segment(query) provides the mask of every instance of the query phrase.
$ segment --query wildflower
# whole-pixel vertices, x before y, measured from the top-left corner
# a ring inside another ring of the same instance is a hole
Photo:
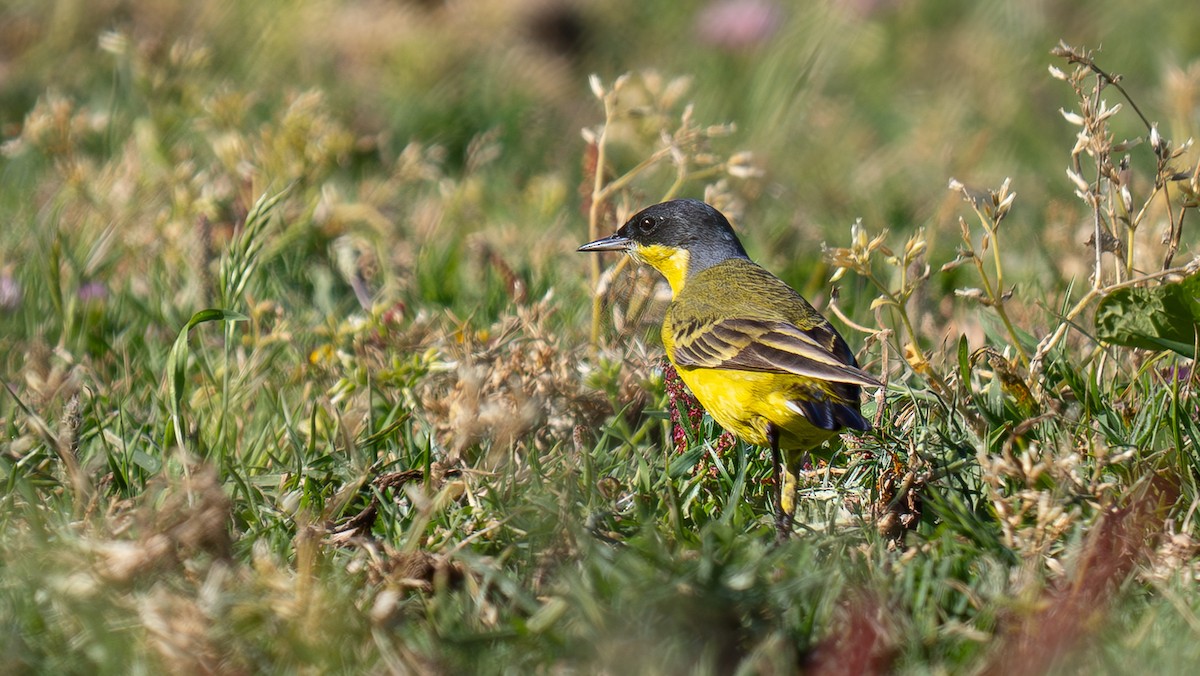
[[[700,40],[713,46],[731,51],[751,49],[764,43],[774,36],[782,22],[783,12],[780,4],[766,0],[718,0],[705,7],[697,16],[696,30]]]
[[[0,309],[9,311],[19,309],[22,299],[22,290],[18,281],[9,274],[5,273],[0,275]]]
[[[697,401],[687,390],[674,367],[664,359],[663,367],[664,381],[668,397],[670,418],[672,425],[672,439],[676,452],[682,453],[688,449],[687,429],[697,429],[703,417],[704,412]],[[684,412],[687,418],[686,429],[683,422]]]
[[[97,301],[103,301],[108,295],[108,291],[106,287],[102,282],[90,281],[81,285],[77,292],[80,300],[84,302]]]
[[[870,237],[862,223],[861,219],[857,219],[851,226],[851,240],[852,246],[848,248],[824,248],[825,258],[836,268],[829,281],[835,282],[841,279],[849,269],[859,274],[866,276],[870,274],[871,254],[878,249],[884,256],[894,256],[893,252],[884,244],[887,236],[886,230],[874,237]]]

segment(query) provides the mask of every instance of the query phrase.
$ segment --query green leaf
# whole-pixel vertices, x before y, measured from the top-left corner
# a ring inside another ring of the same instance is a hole
[[[1200,274],[1195,274],[1180,282],[1152,287],[1133,287],[1116,290],[1102,299],[1098,306],[1095,319],[1096,335],[1099,340],[1116,345],[1154,350],[1170,350],[1194,359],[1197,328],[1200,324]]]
[[[161,469],[162,461],[158,458],[140,450],[135,449],[131,455],[131,459],[134,464],[145,471],[150,474],[155,474]]]
[[[707,452],[707,446],[702,442],[694,445],[683,453],[678,455],[670,464],[669,476],[673,479],[678,478],[688,473],[698,464],[700,460]]]
[[[957,353],[960,381],[967,390],[971,392],[971,378],[970,355],[969,344],[964,333],[960,337],[957,347]]]
[[[211,308],[196,312],[180,332],[169,353],[166,367],[169,378],[169,392],[168,405],[176,442],[182,449],[184,442],[182,411],[182,404],[186,367],[189,353],[188,338],[190,330],[199,324],[216,321],[247,321],[248,317],[239,313],[222,309]]]

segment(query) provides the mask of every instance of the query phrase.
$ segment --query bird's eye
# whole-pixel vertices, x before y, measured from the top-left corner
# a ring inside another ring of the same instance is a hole
[[[651,232],[657,224],[655,219],[651,217],[643,217],[639,223],[639,230],[645,233]]]

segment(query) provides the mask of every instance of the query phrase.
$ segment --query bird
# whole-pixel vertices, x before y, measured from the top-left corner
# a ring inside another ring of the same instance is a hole
[[[671,296],[660,331],[667,358],[698,402],[720,426],[748,444],[769,448],[776,493],[774,523],[778,542],[791,537],[798,474],[809,452],[844,430],[867,432],[872,427],[860,410],[861,388],[883,386],[874,376],[859,368],[854,354],[837,330],[792,287],[750,259],[726,217],[711,205],[696,199],[674,199],[641,209],[613,234],[578,247],[579,252],[621,251],[659,272],[670,286]]]

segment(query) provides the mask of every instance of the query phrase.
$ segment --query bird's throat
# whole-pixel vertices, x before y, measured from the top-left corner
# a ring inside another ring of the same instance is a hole
[[[637,245],[631,252],[635,258],[651,266],[665,277],[671,288],[672,298],[676,297],[683,288],[688,274],[689,264],[689,252],[685,249],[655,244],[653,245]]]

